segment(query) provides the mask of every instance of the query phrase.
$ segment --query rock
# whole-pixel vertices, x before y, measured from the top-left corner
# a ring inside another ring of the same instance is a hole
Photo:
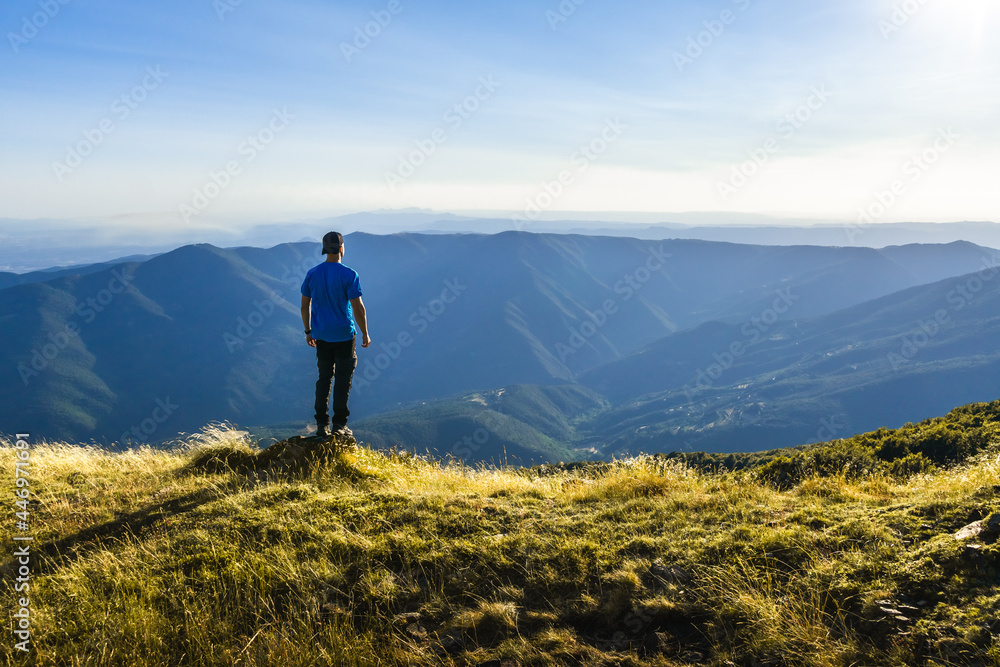
[[[413,638],[421,641],[427,638],[427,630],[422,626],[416,623],[412,623],[406,627],[406,632]]]
[[[341,452],[357,448],[357,441],[352,437],[330,436],[325,438],[296,436],[273,444],[256,456],[252,466],[259,472],[288,472],[302,470],[330,459]]]
[[[955,533],[954,536],[957,540],[964,540],[979,536],[984,533],[991,534],[994,538],[1000,530],[1000,513],[994,513],[985,518],[967,525]]]
[[[984,530],[983,521],[981,520],[972,523],[962,528],[954,534],[955,539],[960,540],[965,540],[979,535]]]

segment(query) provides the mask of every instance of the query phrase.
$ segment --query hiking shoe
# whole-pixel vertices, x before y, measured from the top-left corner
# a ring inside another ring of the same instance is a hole
[[[327,425],[321,424],[317,426],[315,437],[330,437],[331,433]]]
[[[333,430],[331,434],[337,436],[345,438],[353,438],[353,432],[345,425],[336,425]]]

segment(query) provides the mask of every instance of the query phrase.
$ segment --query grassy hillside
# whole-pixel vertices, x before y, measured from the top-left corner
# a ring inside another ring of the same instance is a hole
[[[211,428],[171,452],[145,448],[119,454],[52,442],[31,449],[31,611],[35,655],[21,656],[9,636],[0,646],[5,664],[68,665],[658,665],[758,666],[763,665],[1000,665],[1000,544],[1000,403],[972,405],[937,420],[802,450],[717,461],[644,458],[519,469],[474,469],[365,448],[332,454],[293,474],[263,476],[258,464],[270,454],[253,451],[240,431]],[[2,605],[13,611],[15,561],[9,554],[3,563]],[[2,483],[12,490],[15,450],[3,442]],[[11,545],[13,518],[0,526],[0,539]],[[954,533],[979,520],[960,540]]]

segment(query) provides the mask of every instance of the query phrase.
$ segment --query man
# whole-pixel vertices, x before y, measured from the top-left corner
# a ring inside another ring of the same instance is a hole
[[[319,378],[316,384],[315,413],[317,424],[316,436],[325,437],[330,435],[353,436],[347,424],[349,414],[348,401],[353,374],[357,365],[356,348],[356,330],[361,329],[363,348],[369,347],[371,341],[368,333],[365,309],[358,273],[341,263],[345,254],[344,239],[340,233],[330,232],[323,237],[322,253],[326,255],[326,261],[310,270],[305,277],[301,290],[301,311],[307,344],[317,350]],[[333,431],[328,430],[331,384],[333,388]]]

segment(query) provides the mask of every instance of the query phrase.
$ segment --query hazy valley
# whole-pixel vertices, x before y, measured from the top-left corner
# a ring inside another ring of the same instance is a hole
[[[348,235],[346,263],[360,272],[376,343],[361,351],[352,396],[352,423],[366,441],[478,460],[568,460],[642,451],[746,451],[840,437],[884,425],[894,426],[996,394],[997,264],[993,250],[964,242],[872,248],[801,246],[756,246],[694,240],[645,241],[625,238],[507,232],[495,235],[449,234]],[[277,434],[291,434],[309,424],[315,360],[300,333],[298,298],[302,276],[321,259],[316,243],[292,243],[271,248],[188,246],[150,258],[26,276],[0,292],[5,336],[0,400],[34,432],[115,446],[166,440],[218,420]]]

